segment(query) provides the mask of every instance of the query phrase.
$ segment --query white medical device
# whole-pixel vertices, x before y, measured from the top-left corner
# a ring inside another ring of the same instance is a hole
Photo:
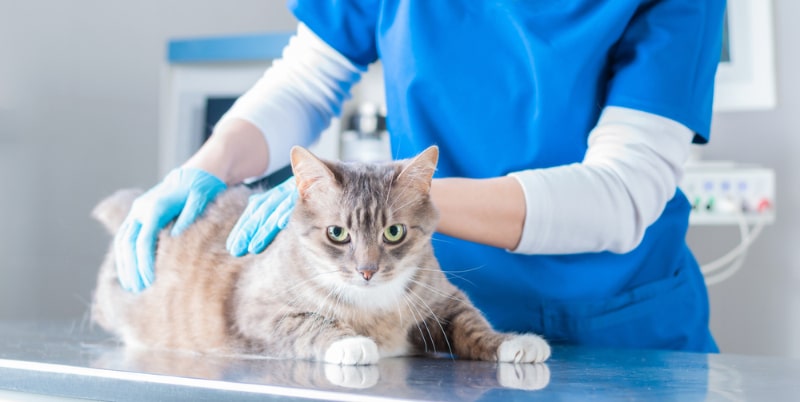
[[[680,187],[692,205],[690,225],[731,225],[738,228],[740,233],[740,243],[724,255],[701,266],[707,285],[714,285],[731,277],[742,267],[749,247],[760,235],[765,225],[775,221],[775,198],[776,180],[774,170],[758,166],[746,165],[729,162],[715,162],[693,161],[685,166],[685,172]]]

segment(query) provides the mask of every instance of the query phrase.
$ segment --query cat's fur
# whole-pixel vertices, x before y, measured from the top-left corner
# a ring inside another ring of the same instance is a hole
[[[101,267],[92,308],[93,320],[122,339],[127,345],[228,354],[256,354],[280,358],[310,359],[342,364],[372,364],[382,357],[437,352],[451,353],[461,358],[496,361],[539,362],[548,358],[551,350],[545,341],[534,334],[518,335],[496,333],[463,293],[449,283],[434,257],[431,240],[439,216],[430,199],[429,190],[439,151],[433,146],[413,159],[383,164],[347,164],[320,160],[304,149],[295,146],[290,155],[300,196],[289,223],[263,253],[234,259],[225,248],[226,238],[246,205],[250,190],[236,187],[221,194],[185,232],[174,238],[165,229],[159,237],[155,263],[156,279],[152,286],[137,295],[123,290],[117,281],[112,248]],[[99,203],[93,214],[115,234],[138,192],[125,189]],[[406,237],[396,245],[384,240],[384,229],[395,224],[406,225]],[[334,224],[349,230],[349,243],[337,244],[327,237],[327,228]]]

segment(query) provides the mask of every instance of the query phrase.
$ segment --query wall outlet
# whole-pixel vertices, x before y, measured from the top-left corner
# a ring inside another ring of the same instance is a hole
[[[693,207],[690,216],[690,225],[737,225],[743,221],[749,224],[764,223],[772,223],[775,218],[775,170],[757,166],[736,164],[731,162],[713,162],[701,161],[687,164],[680,187]]]

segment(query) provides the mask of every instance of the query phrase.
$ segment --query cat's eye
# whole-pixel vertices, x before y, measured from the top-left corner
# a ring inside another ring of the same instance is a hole
[[[333,242],[339,244],[343,244],[349,242],[350,240],[349,232],[344,227],[338,226],[333,225],[328,227],[326,231],[327,233],[327,237]]]
[[[385,242],[389,244],[396,244],[402,241],[406,234],[406,226],[402,224],[395,224],[385,228],[383,236]]]

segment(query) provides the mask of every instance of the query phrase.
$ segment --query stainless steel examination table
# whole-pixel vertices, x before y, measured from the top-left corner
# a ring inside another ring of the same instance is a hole
[[[259,359],[241,359],[155,351],[132,351],[117,345],[106,334],[78,323],[58,322],[0,322],[0,389],[22,397],[34,394],[101,400],[161,401],[166,400],[217,401],[248,400],[333,400],[337,401],[440,400],[468,401],[557,400],[659,400],[696,401],[707,400],[800,401],[800,360],[730,355],[713,355],[651,351],[626,351],[555,346],[552,358],[546,364],[520,365],[454,360],[447,358],[396,358],[383,360],[375,366],[345,367],[313,362]]]

